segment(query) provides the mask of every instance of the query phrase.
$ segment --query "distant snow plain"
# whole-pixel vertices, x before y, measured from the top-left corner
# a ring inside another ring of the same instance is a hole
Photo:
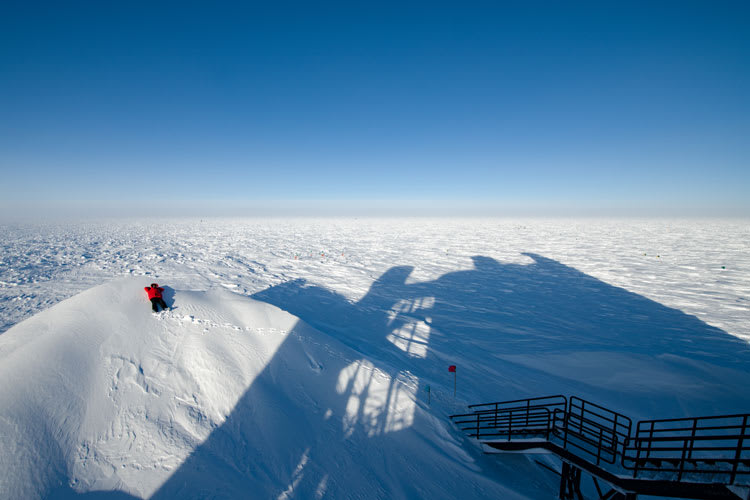
[[[466,404],[556,394],[578,395],[625,413],[635,419],[750,412],[750,301],[750,222],[741,220],[636,220],[368,219],[216,219],[116,221],[1,226],[0,296],[2,329],[20,334],[0,340],[0,354],[13,351],[39,325],[52,329],[58,320],[72,338],[95,339],[128,315],[135,345],[119,334],[105,340],[95,355],[73,345],[70,356],[116,374],[114,382],[85,381],[108,389],[82,406],[105,408],[118,418],[87,415],[84,426],[53,393],[40,399],[55,402],[54,419],[37,424],[71,442],[47,476],[13,461],[17,478],[4,478],[22,495],[57,491],[60,497],[99,490],[116,490],[140,497],[177,498],[210,486],[218,478],[236,478],[238,488],[250,485],[275,498],[345,497],[349,493],[363,498],[494,497],[544,498],[555,489],[555,478],[544,476],[526,457],[488,457],[450,426],[446,415],[463,411]],[[176,309],[151,320],[137,312],[149,307],[138,288],[151,280],[170,287]],[[5,421],[33,436],[22,401],[24,392],[17,388],[0,391],[7,404]],[[49,381],[76,368],[69,361],[47,363],[58,349],[48,336],[40,348],[28,347],[39,366],[58,366]],[[8,441],[19,450],[52,445],[13,435]],[[21,387],[30,377],[20,375],[23,359],[4,358],[19,367],[5,374]],[[248,383],[262,370],[265,378],[243,394],[245,386],[223,382],[220,374]],[[162,345],[180,346],[192,355],[170,361]],[[39,473],[50,483],[38,489],[23,489]],[[271,321],[273,335],[265,340],[257,326]],[[295,339],[278,352],[276,333]],[[290,441],[295,421],[309,431]],[[457,395],[447,366],[458,365]],[[231,351],[256,353],[244,362]],[[48,314],[22,321],[59,302]],[[64,300],[106,282],[105,288]],[[222,354],[211,357],[197,347]],[[80,323],[87,314],[93,326]],[[178,418],[179,426],[164,424]]]
[[[536,253],[601,280],[692,315],[735,336],[750,341],[750,219],[391,219],[224,219],[124,220],[0,225],[0,332],[40,310],[104,281],[123,275],[149,275],[197,289],[219,283],[240,293],[252,294],[286,281],[303,279],[337,292],[354,301],[363,296],[376,279],[392,266],[413,266],[409,281],[429,281],[449,272],[473,268],[471,257],[486,256],[503,263],[531,263],[524,253]]]

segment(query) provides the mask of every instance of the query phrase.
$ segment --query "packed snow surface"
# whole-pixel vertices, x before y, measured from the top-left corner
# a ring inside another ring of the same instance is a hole
[[[450,425],[447,415],[464,411],[466,404],[554,394],[574,394],[640,419],[750,412],[749,225],[746,221],[277,220],[208,220],[1,225],[0,304],[0,492],[3,498],[72,498],[94,491],[107,498],[550,498],[558,481],[524,455],[489,456]],[[171,310],[153,315],[143,287],[156,280],[164,287]],[[458,365],[456,397],[448,365]]]

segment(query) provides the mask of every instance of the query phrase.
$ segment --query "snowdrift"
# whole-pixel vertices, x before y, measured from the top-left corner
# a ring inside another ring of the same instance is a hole
[[[174,309],[154,316],[142,288],[152,280],[129,277],[92,288],[13,327],[0,337],[0,437],[0,493],[10,499],[91,497],[104,498],[202,498],[207,496],[237,498],[384,498],[388,497],[455,498],[539,496],[541,485],[520,485],[516,474],[529,465],[522,457],[503,466],[488,461],[484,466],[495,467],[494,479],[486,477],[477,461],[485,460],[480,454],[463,451],[456,436],[445,432],[446,422],[430,415],[417,397],[418,381],[409,372],[385,373],[350,348],[274,306],[220,288],[198,291],[166,289],[165,299]]]

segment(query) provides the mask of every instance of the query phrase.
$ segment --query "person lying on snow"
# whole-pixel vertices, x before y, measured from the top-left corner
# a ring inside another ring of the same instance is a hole
[[[144,289],[147,293],[150,300],[152,304],[152,308],[153,312],[158,312],[158,307],[156,306],[161,306],[163,311],[169,309],[167,305],[164,301],[162,297],[162,292],[165,290],[156,283],[152,283],[150,287],[144,287]]]

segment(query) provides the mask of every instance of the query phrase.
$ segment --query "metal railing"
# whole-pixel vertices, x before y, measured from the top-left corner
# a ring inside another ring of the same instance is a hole
[[[553,413],[567,407],[567,399],[563,396],[552,396],[509,401],[479,404],[468,406],[474,411],[466,414],[452,415],[451,418],[458,427],[467,432],[470,436],[479,438],[504,437],[508,440],[521,437],[530,438],[536,435],[549,439],[553,429]]]
[[[634,478],[641,472],[676,473],[678,482],[686,474],[729,474],[728,484],[733,484],[738,474],[750,474],[750,414],[738,414],[734,415],[640,421],[637,426],[633,437],[623,456],[622,466],[633,471]]]
[[[595,458],[595,464],[599,465],[603,461],[610,464],[614,464],[623,452],[631,432],[632,423],[630,418],[594,403],[575,397],[571,397],[567,410],[564,416],[564,422],[560,429],[564,448],[575,448]]]
[[[725,474],[723,483],[733,485],[738,475],[750,475],[750,414],[640,421],[633,431],[631,418],[579,397],[550,396],[470,405],[471,413],[451,415],[453,422],[470,436],[488,441],[545,440],[589,461],[596,466],[606,464],[632,471],[633,478],[644,472],[656,473],[661,480],[670,475],[680,482],[688,473],[692,481],[717,481],[716,474]]]

